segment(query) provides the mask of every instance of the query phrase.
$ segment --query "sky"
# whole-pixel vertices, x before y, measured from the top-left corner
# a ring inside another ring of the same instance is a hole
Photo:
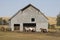
[[[0,0],[0,17],[7,17],[5,16],[9,17],[13,16],[17,11],[23,8],[29,4],[31,4],[35,6],[37,8],[43,13],[47,16],[55,17],[59,14],[60,10],[60,0]]]

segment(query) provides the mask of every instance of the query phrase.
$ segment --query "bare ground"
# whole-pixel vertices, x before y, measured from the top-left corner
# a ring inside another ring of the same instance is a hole
[[[40,33],[32,32],[34,33],[30,32],[4,32],[0,31],[0,40],[60,40],[60,32],[52,32],[44,33]]]

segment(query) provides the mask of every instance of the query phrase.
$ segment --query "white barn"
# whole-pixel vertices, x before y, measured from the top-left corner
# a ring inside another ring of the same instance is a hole
[[[19,30],[21,32],[25,31],[27,28],[29,30],[28,28],[32,29],[31,30],[34,29],[36,33],[37,32],[41,32],[41,29],[46,29],[48,32],[48,20],[46,16],[38,9],[32,5],[30,4],[28,5],[22,9],[18,11],[18,12],[9,19],[9,25],[12,31]]]

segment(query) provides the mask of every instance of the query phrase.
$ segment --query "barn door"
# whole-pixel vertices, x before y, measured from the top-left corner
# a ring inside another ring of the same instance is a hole
[[[23,28],[25,32],[27,30],[27,31],[30,31],[31,30],[31,31],[35,31],[36,30],[36,23],[23,23]],[[31,29],[32,29],[32,30]]]
[[[20,30],[20,24],[14,24],[14,30]]]

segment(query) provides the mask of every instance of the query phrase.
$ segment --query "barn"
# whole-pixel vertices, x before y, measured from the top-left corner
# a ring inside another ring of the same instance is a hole
[[[31,4],[28,4],[28,5],[21,9],[9,19],[9,27],[10,27],[12,31],[19,30],[17,31],[23,32],[27,30],[28,31],[32,31],[39,32],[43,31],[40,29],[46,29],[47,32],[48,30],[48,20],[46,16],[37,8]]]

